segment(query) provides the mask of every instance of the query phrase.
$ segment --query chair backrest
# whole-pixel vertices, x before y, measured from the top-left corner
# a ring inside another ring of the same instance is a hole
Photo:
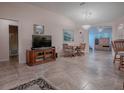
[[[85,43],[81,43],[80,46],[81,49],[84,50],[85,50],[86,44]]]
[[[114,41],[111,41],[112,47],[115,53],[116,52],[117,52],[116,48],[115,47]]]
[[[63,49],[64,49],[68,48],[68,44],[63,44]]]
[[[124,51],[124,39],[118,39],[120,40],[115,40],[114,43],[115,51],[120,52]]]

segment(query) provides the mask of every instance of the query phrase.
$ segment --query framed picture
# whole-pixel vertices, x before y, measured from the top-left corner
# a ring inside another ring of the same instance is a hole
[[[40,25],[34,24],[34,34],[44,34],[44,25]]]
[[[64,29],[63,32],[64,43],[65,42],[73,42],[74,40],[74,32],[72,30],[68,29]]]

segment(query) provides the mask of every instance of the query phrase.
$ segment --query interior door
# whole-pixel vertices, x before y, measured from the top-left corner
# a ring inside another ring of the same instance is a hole
[[[9,25],[9,53],[10,57],[17,56],[18,56],[18,26]]]

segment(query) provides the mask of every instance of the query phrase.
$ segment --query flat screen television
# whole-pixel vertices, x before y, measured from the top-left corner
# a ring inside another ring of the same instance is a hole
[[[51,36],[47,35],[42,35],[44,36],[40,35],[32,35],[32,48],[38,48],[47,47],[51,47],[52,45],[52,43]]]

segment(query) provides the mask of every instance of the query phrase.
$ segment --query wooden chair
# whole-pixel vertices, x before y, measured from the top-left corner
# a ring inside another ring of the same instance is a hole
[[[115,40],[113,44],[112,42],[114,48],[113,48],[115,52],[115,55],[114,62],[117,60],[121,61],[120,62],[119,66],[119,70],[122,68],[124,68],[124,39],[118,39],[120,40]],[[119,55],[119,58],[117,58],[117,55]]]
[[[85,43],[81,43],[79,47],[77,47],[77,54],[79,55],[83,55],[81,54],[85,55],[85,51],[86,45]]]
[[[124,81],[123,83],[123,91],[124,89]]]
[[[74,51],[73,46],[69,46],[68,44],[63,44],[63,51],[64,57],[71,57],[75,56],[75,55]]]
[[[81,43],[80,46],[81,52],[80,50],[81,54],[85,55],[85,53],[86,43]]]
[[[120,53],[119,56],[120,54],[120,59],[119,70],[121,70],[121,68],[124,68],[124,53]]]
[[[115,40],[114,42],[115,50],[118,52],[124,52],[124,39],[118,39],[120,40]]]
[[[117,62],[115,61],[120,61],[120,57],[117,56],[119,56],[118,53],[118,52],[115,47],[114,41],[110,42],[112,43],[112,47],[115,53],[113,63]]]

